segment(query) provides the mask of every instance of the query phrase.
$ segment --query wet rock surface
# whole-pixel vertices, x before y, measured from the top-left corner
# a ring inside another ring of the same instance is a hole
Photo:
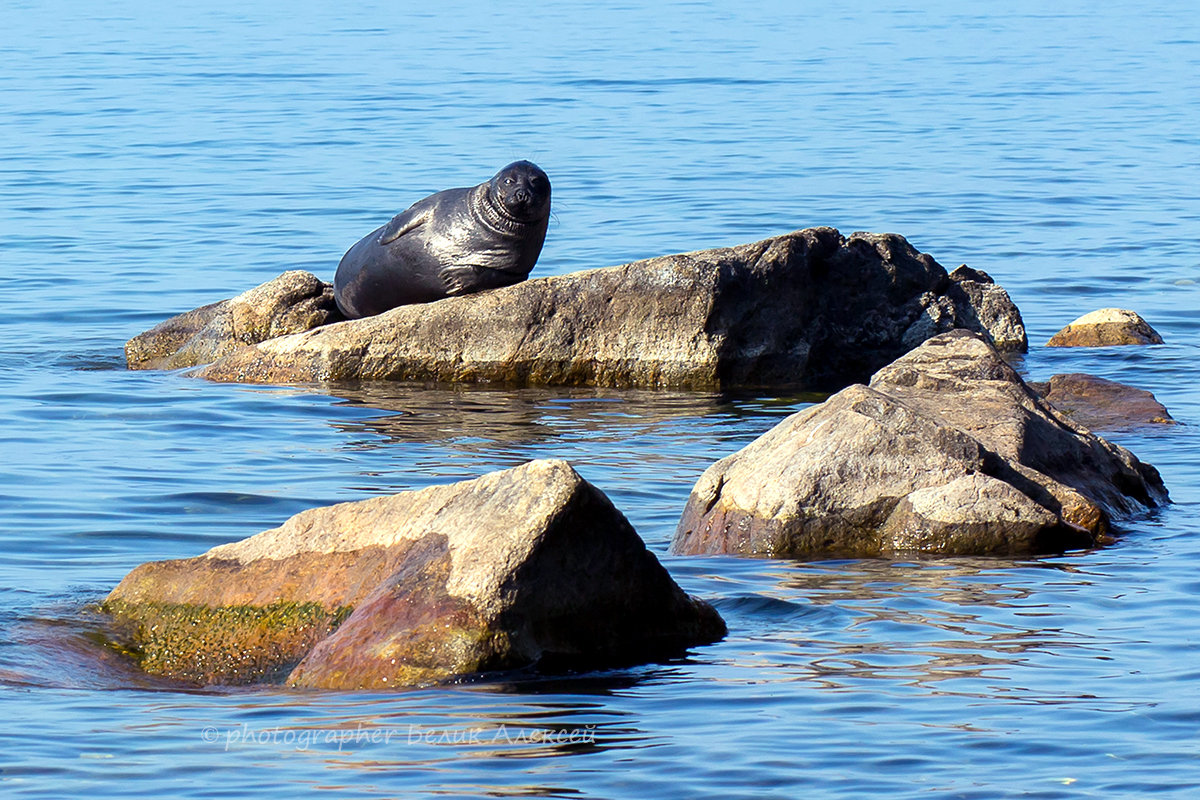
[[[1057,333],[1047,342],[1047,346],[1058,347],[1091,347],[1129,345],[1163,344],[1163,338],[1138,313],[1125,309],[1107,308],[1088,313],[1072,322]]]
[[[197,375],[217,381],[284,383],[391,380],[663,388],[717,389],[738,386],[791,386],[832,391],[859,380],[931,336],[959,326],[978,331],[1004,351],[1023,351],[1027,345],[1020,315],[1006,293],[984,273],[961,266],[952,274],[898,235],[859,233],[844,237],[832,228],[812,228],[750,244],[661,257],[618,266],[526,281],[515,286],[396,309],[374,317],[322,326],[224,353]]]
[[[189,559],[146,563],[131,571],[101,605],[114,646],[134,657],[146,672],[196,684],[280,683],[301,687],[382,689],[442,682],[481,672],[543,664],[591,667],[656,659],[722,638],[726,627],[712,607],[683,593],[610,500],[563,462],[545,459],[461,483],[303,511],[276,528]]]
[[[819,405],[790,416],[750,445],[709,467],[693,489],[675,535],[673,550],[678,553],[727,553],[787,557],[878,556],[909,552],[973,555],[1010,555],[1053,552],[1096,545],[1108,539],[1110,522],[1168,502],[1166,490],[1156,470],[1125,449],[1078,428],[1036,394],[985,340],[963,330],[935,337],[876,373],[869,385],[852,385]]]

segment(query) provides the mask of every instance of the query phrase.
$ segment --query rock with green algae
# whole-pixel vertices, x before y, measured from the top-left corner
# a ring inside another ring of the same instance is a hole
[[[114,645],[134,656],[145,671],[197,684],[282,683],[300,688],[385,689],[447,681],[476,673],[547,663],[593,666],[650,660],[721,639],[726,627],[711,605],[685,595],[606,496],[581,478],[565,461],[540,460],[466,482],[303,511],[276,528],[189,559],[146,563],[132,570],[102,603]]]
[[[1125,449],[1072,424],[1032,390],[985,340],[963,330],[937,336],[876,373],[868,385],[849,386],[821,404],[792,415],[740,451],[713,464],[693,487],[671,546],[677,554],[722,553],[787,557],[889,556],[912,552],[952,555],[1019,555],[1088,547],[1107,541],[1110,520],[1131,516],[1169,501],[1158,471]]]

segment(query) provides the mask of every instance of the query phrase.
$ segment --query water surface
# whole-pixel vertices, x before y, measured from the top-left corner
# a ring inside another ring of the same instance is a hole
[[[4,343],[0,348],[0,700],[9,723],[0,731],[0,791],[6,796],[290,797],[314,788],[336,797],[1088,797],[1193,797],[1200,780],[1197,469],[1200,194],[1200,17],[1181,4],[1008,3],[1001,7],[873,2],[854,9],[766,1],[747,11],[705,2],[541,5],[450,0],[433,6],[200,2],[175,10],[135,1],[89,4],[15,1],[1,9],[0,290]],[[965,262],[996,277],[1021,307],[1034,345],[1022,366],[1032,378],[1084,370],[1152,390],[1185,425],[1112,435],[1162,471],[1176,504],[1125,526],[1120,543],[1103,551],[1032,560],[786,561],[670,557],[666,549],[690,486],[710,462],[740,448],[811,397],[445,387],[244,387],[123,369],[122,342],[171,314],[232,295],[295,267],[329,278],[347,246],[429,191],[478,183],[516,158],[536,160],[553,179],[555,216],[536,275],[557,274],[667,253],[747,242],[811,225],[900,233],[949,268]],[[458,686],[390,694],[254,691],[185,692],[130,676],[118,660],[101,663],[74,633],[76,616],[141,561],[185,557],[268,528],[304,508],[471,477],[538,457],[563,457],[611,496],[686,590],[714,601],[731,628],[727,640],[663,664],[568,676],[509,675]],[[1081,312],[1112,305],[1139,310],[1168,340],[1161,347],[1054,351],[1041,343]]]

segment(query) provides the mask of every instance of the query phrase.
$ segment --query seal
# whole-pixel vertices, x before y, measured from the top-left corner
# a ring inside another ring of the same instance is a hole
[[[426,302],[516,284],[526,279],[540,256],[549,219],[551,188],[547,175],[535,164],[522,160],[505,166],[488,181],[474,187],[448,189],[426,197],[358,241],[342,257],[333,282],[336,305],[348,319],[371,316],[401,305]]]

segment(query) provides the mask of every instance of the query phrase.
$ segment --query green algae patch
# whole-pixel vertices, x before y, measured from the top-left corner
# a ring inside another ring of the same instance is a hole
[[[348,606],[331,609],[314,602],[278,602],[269,604],[214,607],[206,605],[106,600],[98,609],[110,617],[109,646],[133,658],[144,672],[199,685],[217,684],[238,685],[281,682],[298,662],[320,641],[337,629],[353,610]]]

